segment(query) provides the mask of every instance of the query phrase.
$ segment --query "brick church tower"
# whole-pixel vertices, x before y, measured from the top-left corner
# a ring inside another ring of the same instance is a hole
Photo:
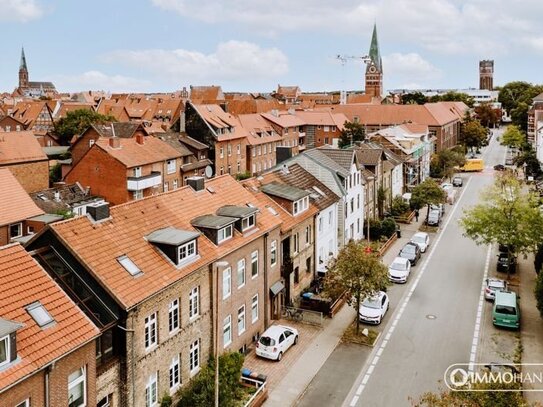
[[[382,62],[378,43],[376,25],[374,24],[373,32],[369,52],[370,61],[366,64],[365,83],[365,93],[374,97],[381,97],[383,90],[383,86],[382,81],[383,75]]]
[[[29,84],[29,76],[26,61],[24,50],[24,48],[22,48],[20,63],[19,74],[19,88],[27,88]]]
[[[480,82],[479,89],[493,90],[493,82],[494,64],[494,60],[483,60],[479,62],[479,70]]]

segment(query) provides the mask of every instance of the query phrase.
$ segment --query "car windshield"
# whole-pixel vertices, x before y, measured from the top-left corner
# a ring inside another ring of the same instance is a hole
[[[516,308],[511,306],[500,305],[496,305],[496,307],[495,312],[500,314],[511,315],[516,315]]]
[[[363,301],[362,306],[367,308],[378,309],[380,308],[380,303],[378,299],[379,298],[373,297],[375,298],[368,298]]]
[[[262,336],[259,341],[262,345],[267,346],[274,346],[276,342],[274,339],[267,336]]]
[[[402,252],[409,253],[415,253],[416,249],[415,250],[415,246],[411,245],[405,245],[402,250]]]
[[[402,262],[396,262],[396,261],[391,264],[391,268],[396,270],[405,271],[407,268],[406,263]]]
[[[414,235],[411,240],[418,243],[425,243],[426,239],[424,236],[420,236]]]

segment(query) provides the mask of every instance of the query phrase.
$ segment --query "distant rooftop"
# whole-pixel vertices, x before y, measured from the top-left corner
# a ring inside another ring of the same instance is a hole
[[[302,189],[294,187],[289,185],[273,182],[262,187],[262,191],[267,194],[275,196],[292,201],[296,201],[310,195],[310,193]]]

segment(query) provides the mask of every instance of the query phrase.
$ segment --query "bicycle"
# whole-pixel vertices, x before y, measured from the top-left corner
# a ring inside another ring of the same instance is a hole
[[[298,321],[299,322],[303,320],[303,311],[299,309],[293,308],[286,308],[286,306],[283,310],[282,315],[283,317],[294,321]]]

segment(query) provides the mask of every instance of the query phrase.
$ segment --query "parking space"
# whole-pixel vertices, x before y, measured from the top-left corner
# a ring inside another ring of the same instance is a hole
[[[244,366],[253,371],[267,376],[267,385],[269,390],[272,390],[286,374],[315,338],[322,328],[316,326],[284,320],[279,320],[275,324],[292,327],[297,329],[299,333],[299,340],[297,345],[291,347],[283,356],[280,362],[257,357],[254,348],[246,355]],[[326,319],[323,323],[327,324],[331,321]]]

